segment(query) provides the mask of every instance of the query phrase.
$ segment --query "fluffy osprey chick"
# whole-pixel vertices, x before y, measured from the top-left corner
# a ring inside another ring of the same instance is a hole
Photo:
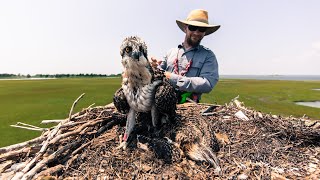
[[[122,143],[120,144],[119,148],[126,148],[128,138],[134,129],[136,116],[137,112],[151,112],[152,124],[155,128],[159,123],[161,113],[167,117],[171,116],[175,113],[176,105],[176,97],[174,88],[166,81],[162,71],[162,76],[160,70],[153,70],[147,57],[147,46],[143,40],[136,36],[132,36],[124,39],[120,48],[120,53],[122,57],[123,73],[122,86],[115,94],[113,100],[115,107],[121,112],[127,114],[126,128]]]
[[[168,138],[167,137],[163,138],[152,138],[141,135],[137,135],[137,139],[138,143],[137,142],[137,147],[141,149],[144,149],[145,151],[150,153],[150,156],[155,155],[156,158],[162,159],[167,163],[180,162],[182,161],[183,153],[177,146],[176,147],[174,142],[173,142]]]

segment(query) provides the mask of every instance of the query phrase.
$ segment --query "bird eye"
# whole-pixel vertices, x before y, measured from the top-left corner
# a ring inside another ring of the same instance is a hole
[[[132,47],[126,47],[125,50],[127,53],[131,52],[132,51]]]

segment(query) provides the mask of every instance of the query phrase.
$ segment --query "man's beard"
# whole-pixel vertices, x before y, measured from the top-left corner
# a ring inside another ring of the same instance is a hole
[[[188,38],[187,36],[187,42],[190,46],[195,47],[199,45],[202,39],[201,37],[199,40],[195,41],[192,40],[190,35]]]

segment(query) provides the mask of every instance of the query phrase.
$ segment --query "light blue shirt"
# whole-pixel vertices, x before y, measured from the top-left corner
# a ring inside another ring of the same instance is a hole
[[[173,48],[168,51],[159,67],[164,70],[172,73],[169,80],[171,84],[181,91],[184,91],[196,93],[199,97],[199,100],[202,93],[209,93],[214,87],[217,83],[219,79],[218,67],[218,63],[216,58],[213,52],[209,49],[201,45],[190,49],[186,51],[181,44],[177,48]],[[185,75],[179,75],[174,73],[175,71],[174,65],[177,58],[178,58],[178,70],[179,74],[182,72],[186,72]],[[191,59],[192,63],[189,69],[186,69]]]

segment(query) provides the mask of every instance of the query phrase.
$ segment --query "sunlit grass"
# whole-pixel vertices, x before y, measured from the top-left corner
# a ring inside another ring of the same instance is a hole
[[[320,119],[320,109],[318,108],[307,107],[294,104],[297,101],[311,101],[320,100],[320,91],[311,90],[320,87],[320,81],[288,81],[266,80],[221,80],[213,91],[209,94],[205,94],[203,98],[203,102],[217,102],[218,104],[222,104],[230,102],[230,100],[239,95],[240,99],[239,100],[244,102],[246,106],[253,107],[257,110],[267,113],[278,114],[287,116],[292,115],[296,117],[301,117],[305,114],[310,117],[316,119]]]
[[[95,103],[95,106],[101,105],[105,105],[111,102],[114,93],[120,86],[121,82],[120,78],[72,78],[68,79],[34,80],[0,81],[0,147],[24,141],[39,136],[39,132],[31,131],[9,127],[17,122],[22,122],[34,125],[39,126],[41,121],[47,119],[63,119],[68,117],[69,111],[72,104],[77,97],[83,93],[86,93],[74,110],[74,113]],[[320,100],[320,91],[310,90],[320,88],[320,81],[279,81],[257,80],[226,80],[222,79],[211,93],[203,95],[202,102],[223,104],[228,102],[239,94],[240,100],[244,102],[246,106],[252,107],[263,112],[284,115],[292,115],[297,117],[301,117],[305,114],[315,119],[320,119],[320,109],[316,108],[300,106],[293,103],[296,101],[307,101]]]
[[[0,81],[0,134],[0,146],[4,146],[15,143],[24,141],[37,136],[41,134],[38,132],[31,131],[10,127],[11,124],[15,124],[17,122],[22,122],[34,125],[39,126],[41,121],[47,119],[63,119],[68,117],[69,111],[75,99],[83,93],[85,93],[85,95],[79,102],[74,110],[76,112],[93,104],[97,105],[104,105],[111,102],[113,93],[120,87],[120,78],[95,78],[73,79],[38,80]]]

